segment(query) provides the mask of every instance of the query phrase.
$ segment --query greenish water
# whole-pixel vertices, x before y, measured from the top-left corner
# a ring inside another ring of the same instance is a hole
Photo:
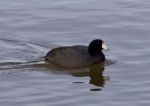
[[[150,41],[150,1],[146,0],[109,0],[105,1],[99,0],[82,0],[78,1],[72,0],[46,0],[42,1],[38,0],[1,0],[0,3],[0,78],[0,104],[3,106],[65,106],[118,106],[150,106],[150,77],[149,67],[150,61],[150,47],[149,49]],[[80,69],[75,69],[69,70],[51,66],[46,64],[42,61],[38,63],[25,63],[27,62],[40,59],[51,49],[58,46],[81,44],[86,45],[95,38],[100,38],[104,40],[109,47],[109,51],[104,52],[109,62],[104,66],[98,65]]]

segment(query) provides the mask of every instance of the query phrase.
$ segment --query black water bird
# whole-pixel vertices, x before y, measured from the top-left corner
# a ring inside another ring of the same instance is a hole
[[[51,50],[46,54],[45,59],[46,61],[54,64],[57,65],[61,66],[65,68],[78,68],[88,66],[96,63],[103,62],[104,62],[105,58],[105,56],[102,51],[102,49],[108,49],[106,45],[105,45],[103,40],[99,39],[94,39],[96,40],[91,41],[89,45],[88,46],[80,45],[68,46],[58,47]]]

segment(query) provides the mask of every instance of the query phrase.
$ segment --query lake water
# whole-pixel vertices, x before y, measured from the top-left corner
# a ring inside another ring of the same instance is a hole
[[[0,102],[1,106],[149,106],[150,104],[150,48],[149,49],[150,41],[150,0],[1,0],[0,3],[0,75]],[[116,64],[107,65],[103,67],[99,67],[99,66],[81,69],[67,70],[59,68],[54,68],[47,65],[44,62],[36,64],[29,63],[22,65],[24,63],[31,61],[40,59],[42,57],[51,49],[58,46],[81,44],[86,45],[95,38],[99,38],[103,39],[110,49],[105,52],[107,58],[111,60],[117,60]]]

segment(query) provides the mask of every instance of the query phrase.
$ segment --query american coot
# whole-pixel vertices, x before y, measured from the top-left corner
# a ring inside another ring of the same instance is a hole
[[[104,44],[103,40],[99,39],[94,39],[96,40],[91,41],[89,45],[89,46],[78,45],[72,46],[67,46],[55,48],[50,51],[46,54],[45,59],[46,61],[54,64],[57,65],[61,66],[65,68],[78,68],[88,66],[96,63],[103,62],[105,60],[105,56],[102,52],[102,49],[108,49],[106,45]]]

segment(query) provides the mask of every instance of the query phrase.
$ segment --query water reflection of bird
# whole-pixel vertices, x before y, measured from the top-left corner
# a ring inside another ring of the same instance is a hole
[[[54,72],[56,74],[69,74],[75,77],[90,77],[89,83],[96,86],[103,87],[104,87],[106,81],[110,79],[109,78],[108,76],[104,76],[103,74],[105,67],[104,69],[105,64],[104,66],[105,63],[103,61],[102,63],[98,63],[90,66],[88,67],[81,68],[69,69],[64,68],[56,66],[52,64],[53,65],[47,64],[41,64],[33,65],[37,67],[42,67],[52,70],[51,72]],[[74,82],[77,83],[81,83],[82,81],[80,82]]]
[[[96,64],[89,67],[89,71],[85,71],[77,72],[72,73],[72,75],[78,77],[89,76],[90,78],[89,83],[95,85],[95,86],[104,87],[106,81],[110,79],[109,78],[108,76],[103,76],[104,68],[104,64],[102,63],[98,63],[100,64]]]
[[[90,78],[91,78],[89,83],[95,85],[95,86],[99,86],[103,87],[105,83],[105,79],[103,75],[104,67],[100,66],[102,67],[98,66],[92,66],[90,69],[90,75],[89,73]]]

